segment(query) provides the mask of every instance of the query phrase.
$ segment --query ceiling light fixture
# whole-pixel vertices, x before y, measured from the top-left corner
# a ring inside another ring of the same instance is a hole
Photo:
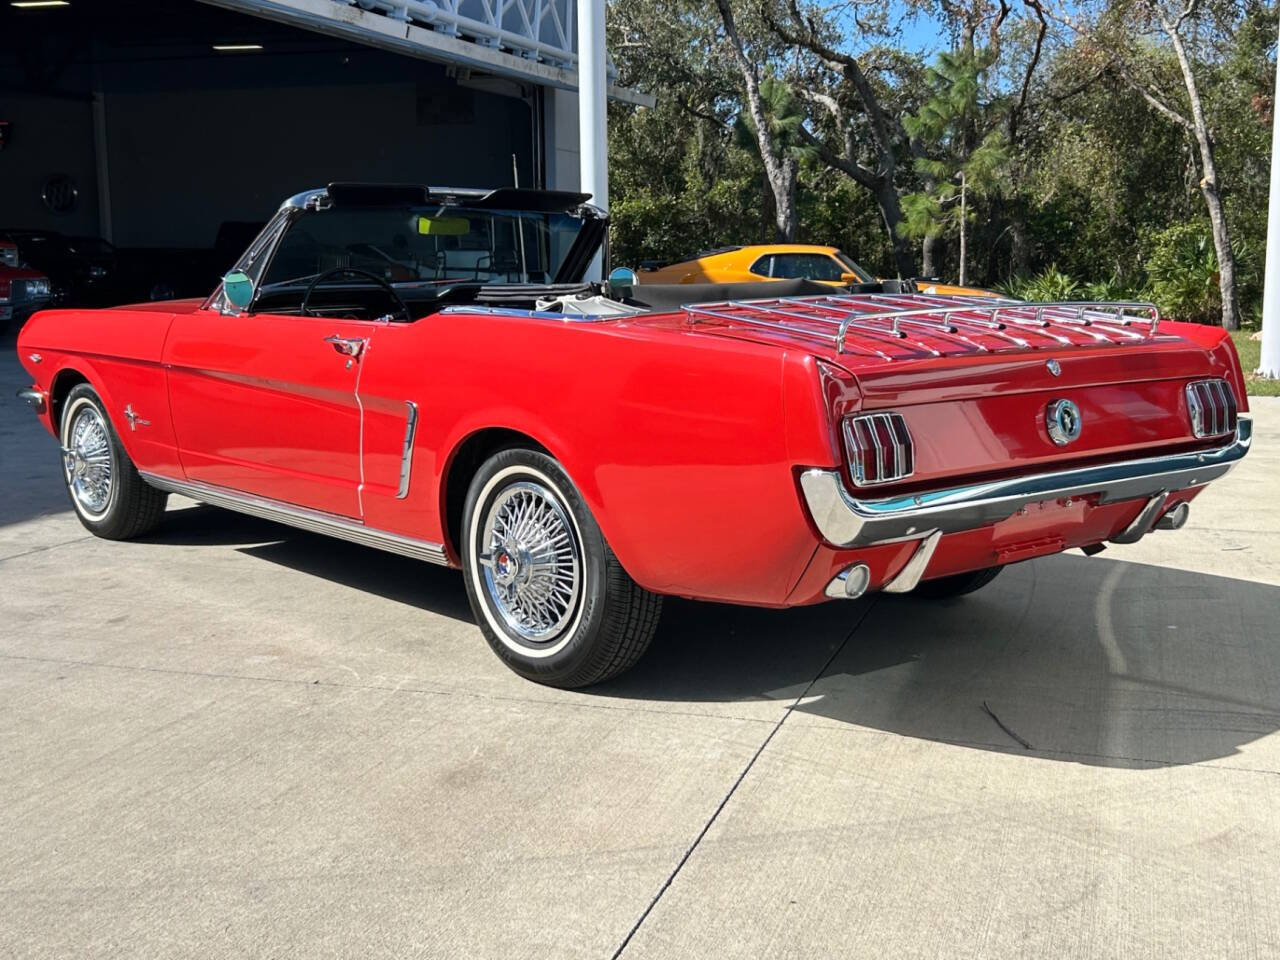
[[[263,46],[259,44],[213,44],[212,49],[218,52],[254,52],[264,50]]]
[[[67,7],[71,6],[70,0],[11,0],[10,6],[20,9],[33,9]]]

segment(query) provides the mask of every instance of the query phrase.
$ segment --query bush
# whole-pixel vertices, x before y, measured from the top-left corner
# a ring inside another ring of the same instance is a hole
[[[1163,314],[1181,320],[1204,323],[1219,323],[1221,319],[1221,303],[1217,262],[1208,224],[1194,221],[1175,225],[1144,237],[1144,245],[1147,249],[1147,269],[1151,279],[1152,296]]]
[[[1082,296],[1083,288],[1079,281],[1059,271],[1056,265],[1050,265],[1047,269],[1032,277],[1016,277],[997,287],[998,291],[1014,299],[1030,301],[1048,302],[1078,299]]]

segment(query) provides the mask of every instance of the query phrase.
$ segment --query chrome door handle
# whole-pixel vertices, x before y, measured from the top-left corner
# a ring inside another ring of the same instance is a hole
[[[340,354],[352,357],[358,357],[364,347],[364,340],[359,338],[344,338],[335,334],[324,338],[325,342],[331,344],[334,350]]]

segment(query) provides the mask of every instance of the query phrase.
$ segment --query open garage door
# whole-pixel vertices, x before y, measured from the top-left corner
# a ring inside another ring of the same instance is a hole
[[[336,180],[368,180],[485,187],[544,184],[543,89],[535,80],[488,74],[355,41],[348,37],[190,0],[77,0],[62,6],[31,8],[0,7],[0,232],[24,233],[23,256],[40,258],[65,296],[96,304],[208,292],[253,231],[288,195]],[[33,235],[56,234],[41,247]]]

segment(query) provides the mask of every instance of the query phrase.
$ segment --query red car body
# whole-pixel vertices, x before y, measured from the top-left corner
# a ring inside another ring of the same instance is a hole
[[[134,466],[152,486],[428,560],[458,566],[460,512],[472,470],[484,452],[516,438],[562,464],[629,578],[652,593],[780,608],[882,589],[902,592],[922,582],[1079,547],[1137,539],[1158,526],[1180,526],[1188,502],[1246,453],[1251,435],[1242,373],[1230,339],[1217,328],[1164,322],[1148,307],[1019,304],[903,294],[693,304],[685,308],[589,318],[554,311],[459,305],[404,321],[232,310],[221,290],[213,298],[97,310],[45,311],[22,330],[17,351],[34,384],[24,394],[56,437],[61,403],[75,383],[91,383]],[[860,485],[860,471],[888,466],[905,477]]]
[[[1186,383],[1209,376],[1226,379],[1245,411],[1244,385],[1230,340],[1218,328],[1168,323],[1154,342],[886,361],[814,349],[814,344],[733,324],[691,324],[683,313],[576,324],[516,315],[446,311],[405,325],[309,318],[226,317],[194,300],[100,311],[46,311],[31,319],[19,337],[19,354],[46,402],[40,417],[53,435],[59,391],[83,377],[99,390],[129,455],[143,474],[219,487],[350,519],[371,528],[439,547],[450,563],[458,562],[447,521],[449,470],[467,441],[496,428],[529,436],[566,466],[629,575],[653,592],[777,607],[818,601],[837,570],[859,560],[870,566],[872,589],[890,580],[913,554],[912,539],[846,550],[825,541],[807,510],[799,479],[806,469],[849,470],[836,425],[854,412],[890,409],[904,414],[915,442],[917,473],[906,482],[876,490],[877,497],[1021,474],[1223,446],[1193,438],[1183,393]],[[1004,521],[942,537],[927,572],[933,577],[1107,540],[1134,520],[1146,498],[1101,505],[1086,496],[1049,500]],[[1057,396],[1077,397],[1087,425],[1068,456],[1049,441],[1042,422],[1045,404]],[[417,405],[411,483],[403,500],[398,495],[408,403]],[[324,338],[337,334],[367,341],[359,367],[344,368]],[[1173,493],[1169,505],[1196,496],[1200,485]],[[948,349],[944,338],[921,334],[919,342]],[[126,407],[150,423],[131,429]],[[1061,364],[1058,378],[1045,367],[1051,357]]]

